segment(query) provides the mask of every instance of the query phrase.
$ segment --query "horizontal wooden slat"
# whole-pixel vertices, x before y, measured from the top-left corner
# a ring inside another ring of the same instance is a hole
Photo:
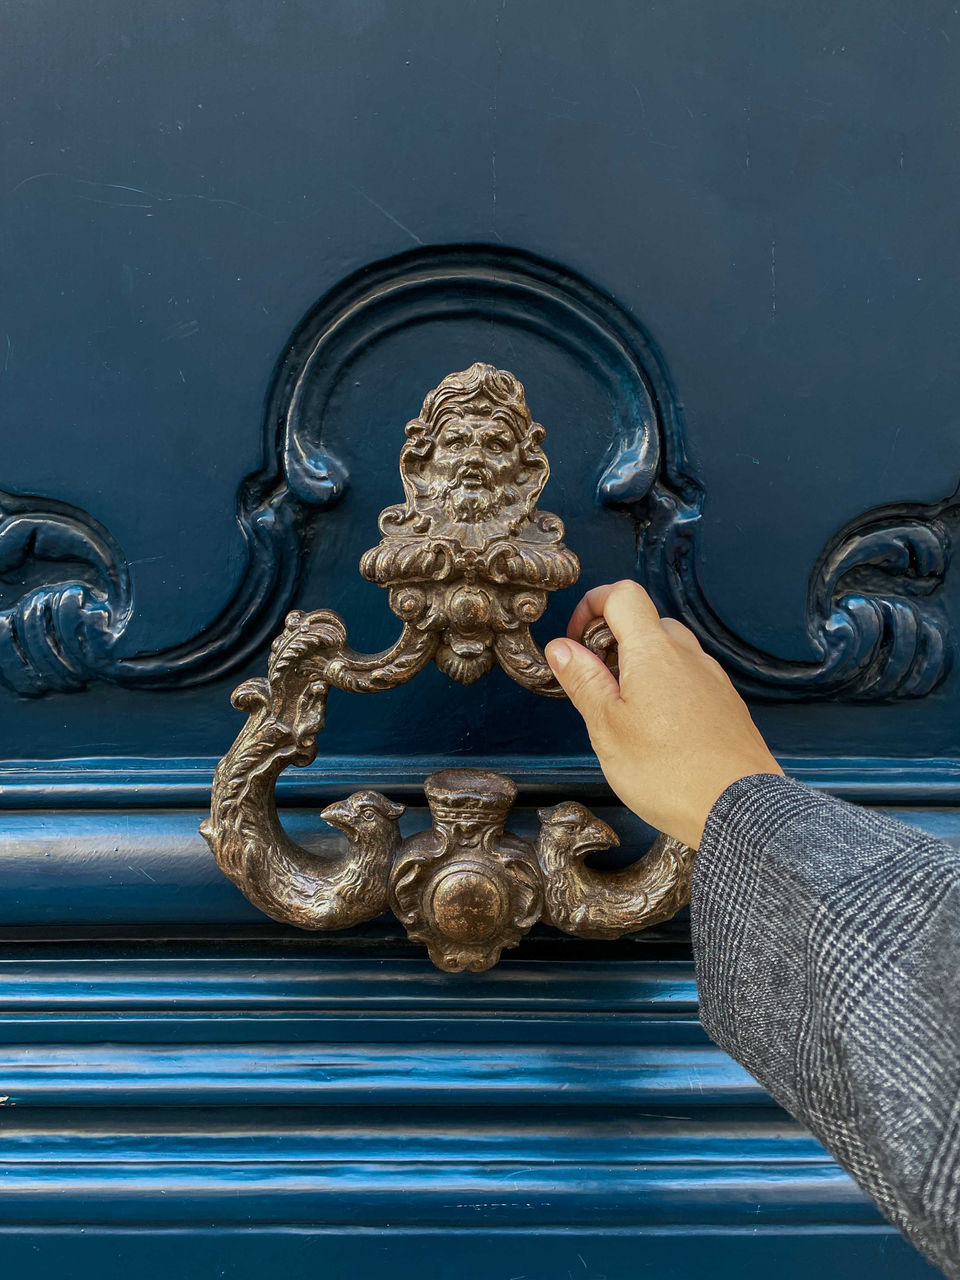
[[[491,1015],[516,1013],[525,1017],[563,1012],[597,1016],[608,1014],[682,1014],[696,1011],[696,990],[691,962],[612,962],[602,959],[555,963],[509,957],[485,974],[443,975],[422,957],[415,960],[352,956],[339,959],[310,954],[288,955],[284,946],[196,945],[167,954],[155,943],[151,946],[129,947],[8,944],[0,947],[0,1016],[29,1012],[160,1010],[226,1012],[321,1010],[327,1013],[358,1010],[369,1016],[386,1013]]]
[[[273,1041],[260,1044],[142,1044],[0,1045],[0,1078],[5,1106],[272,1106],[445,1105],[526,1106],[550,1100],[551,1105],[562,1107],[589,1105],[601,1097],[607,1106],[767,1104],[767,1095],[745,1071],[714,1046],[510,1044],[289,1044]]]
[[[220,872],[198,829],[204,811],[166,809],[119,812],[108,810],[25,810],[0,813],[0,929],[44,925],[107,925],[268,924],[266,920]],[[319,852],[343,849],[343,837],[324,822],[316,809],[299,808],[285,813],[284,824],[294,838]],[[648,845],[650,830],[621,807],[595,805],[596,812],[618,830],[622,843],[610,861],[619,866],[639,856]],[[960,810],[940,808],[898,809],[887,807],[886,812],[949,840],[960,841]],[[509,823],[521,836],[532,836],[538,827],[534,808],[519,805]],[[424,806],[411,806],[402,821],[405,832],[429,826],[429,815]]]
[[[483,1210],[488,1225],[636,1223],[639,1205],[646,1227],[683,1223],[736,1224],[749,1202],[754,1223],[865,1224],[877,1221],[874,1209],[816,1143],[775,1110],[757,1109],[721,1113],[697,1107],[680,1116],[532,1108],[504,1113],[435,1107],[398,1113],[373,1109],[330,1112],[182,1111],[163,1114],[67,1111],[56,1125],[34,1111],[8,1117],[0,1156],[0,1226],[14,1223],[61,1224],[72,1219],[63,1188],[85,1206],[86,1223],[293,1222],[307,1218],[316,1225],[461,1225]]]
[[[213,1222],[161,1228],[85,1225],[0,1228],[0,1249],[10,1276],[132,1276],[137,1280],[237,1280],[244,1276],[322,1277],[326,1280],[345,1280],[382,1273],[396,1280],[587,1280],[624,1276],[680,1280],[702,1275],[801,1278],[813,1275],[829,1280],[865,1275],[872,1280],[937,1280],[938,1274],[891,1227],[877,1219],[868,1225],[818,1225],[791,1221],[733,1226],[700,1225],[689,1216],[672,1226],[646,1226],[640,1212],[628,1226],[574,1222],[557,1225],[538,1223],[517,1227],[486,1227],[487,1206],[441,1227],[410,1227],[381,1223],[371,1227],[314,1226],[304,1205],[305,1222],[279,1226],[226,1226]],[[745,1216],[757,1217],[755,1201],[745,1207]]]
[[[165,758],[104,756],[85,759],[7,760],[0,763],[0,808],[82,808],[203,807],[208,803],[216,757]],[[960,759],[911,757],[825,757],[810,755],[780,758],[786,772],[802,781],[857,802],[900,805],[960,804]],[[438,768],[449,766],[452,759],[420,756],[342,757],[322,757],[306,769],[289,768],[278,781],[278,793],[285,805],[320,805],[359,787],[375,787],[407,799],[420,797],[423,778]],[[514,778],[530,802],[569,797],[586,802],[609,800],[610,794],[594,756],[544,755],[462,757],[458,763],[505,773]]]
[[[456,1224],[482,1213],[489,1224],[590,1222],[614,1225],[637,1220],[637,1200],[642,1198],[644,1224],[654,1226],[693,1220],[700,1224],[737,1225],[748,1212],[755,1224],[810,1223],[818,1226],[874,1223],[877,1214],[840,1169],[825,1162],[813,1168],[730,1164],[705,1172],[683,1164],[630,1170],[578,1163],[490,1168],[453,1162],[424,1168],[412,1162],[384,1162],[373,1167],[348,1163],[310,1165],[279,1163],[224,1168],[145,1163],[139,1166],[73,1166],[68,1173],[43,1165],[0,1166],[0,1223],[63,1223],[63,1194],[83,1199],[87,1221],[165,1224],[193,1221],[262,1224],[308,1220],[317,1225]]]

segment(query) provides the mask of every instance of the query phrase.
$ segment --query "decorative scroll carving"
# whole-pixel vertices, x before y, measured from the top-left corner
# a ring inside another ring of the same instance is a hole
[[[64,503],[0,492],[0,584],[22,574],[23,581],[36,577],[36,567],[41,567],[42,581],[26,590],[13,605],[0,611],[0,681],[25,697],[51,689],[69,692],[84,687],[91,665],[106,661],[114,638],[124,630],[132,613],[132,592],[125,558],[108,531],[85,513]],[[72,572],[60,581],[44,582],[52,565],[70,564]]]
[[[638,528],[639,570],[660,607],[683,619],[751,697],[873,700],[922,696],[943,680],[953,651],[936,599],[950,559],[952,529],[960,512],[956,496],[930,505],[902,503],[877,509],[855,520],[828,545],[813,570],[805,615],[799,621],[812,643],[811,661],[785,660],[749,645],[715,615],[697,573],[702,488],[685,460],[681,417],[665,368],[644,330],[617,303],[572,272],[499,245],[420,249],[362,270],[329,292],[299,326],[281,360],[265,415],[265,464],[240,486],[236,515],[246,557],[242,580],[224,610],[197,634],[165,650],[118,656],[133,610],[127,561],[108,533],[87,512],[42,498],[0,494],[0,584],[13,584],[14,600],[0,611],[0,682],[22,696],[79,690],[98,678],[131,687],[174,688],[217,678],[251,656],[276,629],[295,595],[314,517],[337,502],[349,479],[323,441],[328,401],[344,368],[363,350],[411,323],[475,314],[532,331],[593,369],[609,391],[616,418],[613,452],[596,491],[601,503],[628,512]],[[552,683],[519,629],[494,635],[495,659],[526,683]],[[465,672],[490,660],[486,649],[466,655]]]
[[[644,500],[629,504],[642,530],[642,551],[647,585],[661,609],[683,621],[699,638],[704,648],[720,661],[741,690],[749,697],[780,700],[841,699],[847,701],[876,701],[924,696],[942,682],[954,659],[947,620],[934,601],[950,564],[953,531],[960,516],[960,491],[939,502],[927,505],[902,503],[878,508],[851,522],[827,545],[811,573],[804,624],[814,657],[809,661],[784,659],[749,644],[723,623],[711,606],[699,576],[696,540],[703,494],[686,507],[654,490]]]
[[[238,496],[238,523],[246,554],[241,584],[222,612],[194,638],[169,648],[123,657],[117,652],[133,614],[133,592],[127,560],[114,539],[92,516],[76,507],[38,497],[0,493],[0,586],[6,578],[32,584],[10,605],[0,610],[0,684],[25,697],[81,691],[95,678],[134,688],[182,687],[218,678],[260,649],[277,627],[297,590],[305,539],[299,496],[268,470],[245,480]],[[312,502],[318,508],[336,503],[346,483],[345,471],[328,455],[321,475],[321,460],[314,454]]]
[[[541,427],[532,421],[520,382],[507,372],[477,363],[463,373],[451,374],[426,398],[420,416],[409,424],[399,464],[407,502],[381,513],[382,542],[361,559],[364,575],[389,589],[391,606],[404,624],[395,645],[379,654],[362,655],[349,648],[343,620],[331,611],[290,614],[272,649],[266,677],[247,681],[234,692],[233,704],[248,713],[247,723],[215,773],[210,817],[200,827],[220,866],[256,906],[273,918],[313,929],[342,928],[380,914],[388,900],[413,939],[425,942],[436,965],[451,970],[488,968],[543,915],[559,928],[585,936],[612,937],[666,917],[687,899],[692,852],[663,839],[637,867],[605,878],[581,865],[588,852],[617,843],[614,833],[577,804],[542,811],[543,828],[536,849],[503,829],[517,790],[509,778],[473,770],[449,770],[431,776],[424,785],[435,826],[401,844],[398,823],[402,809],[374,792],[360,792],[323,812],[348,838],[345,856],[326,864],[286,836],[276,810],[275,783],[283,768],[313,760],[330,688],[372,693],[408,682],[432,660],[457,682],[470,683],[499,661],[509,676],[540,694],[563,696],[528,628],[543,612],[548,592],[577,580],[579,561],[563,544],[559,518],[537,510],[537,502],[549,474]],[[583,637],[590,648],[614,665],[614,638],[599,620]]]
[[[933,504],[897,503],[871,510],[853,520],[833,538],[820,555],[811,574],[803,625],[814,655],[810,661],[784,659],[749,644],[723,623],[712,607],[699,574],[698,536],[705,492],[686,464],[681,419],[664,372],[648,350],[648,361],[636,370],[644,385],[640,423],[623,434],[597,485],[597,500],[604,506],[629,512],[637,527],[639,572],[661,611],[682,620],[698,637],[704,648],[721,662],[742,691],[753,698],[780,700],[834,699],[868,701],[922,697],[936,687],[948,673],[954,656],[946,619],[934,599],[944,583],[952,552],[952,532],[960,518],[960,488]],[[629,349],[643,353],[646,338],[625,316],[623,329],[633,328]]]

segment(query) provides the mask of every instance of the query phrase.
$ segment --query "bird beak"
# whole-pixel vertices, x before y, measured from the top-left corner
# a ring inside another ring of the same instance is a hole
[[[326,822],[339,830],[345,825],[353,827],[353,814],[345,801],[340,801],[327,806],[321,811],[320,817]]]
[[[576,850],[585,849],[596,850],[617,847],[621,844],[619,838],[610,826],[601,820],[595,818],[586,825],[576,842]]]

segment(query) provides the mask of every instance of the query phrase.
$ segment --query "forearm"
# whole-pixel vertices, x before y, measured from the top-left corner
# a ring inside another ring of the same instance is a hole
[[[691,905],[702,1020],[709,1034],[754,1074],[780,1103],[809,1127],[906,1234],[950,1275],[960,1277],[960,1010],[956,979],[960,963],[960,856],[953,848],[894,821],[826,797],[781,777],[765,775],[742,779],[726,790],[710,812],[700,849]]]
[[[960,1280],[960,1032],[960,858],[955,851],[904,826],[787,781],[725,672],[686,627],[660,615],[640,584],[623,581],[591,589],[574,612],[566,638],[552,641],[545,650],[559,682],[583,716],[606,779],[624,804],[655,828],[700,850],[693,891],[694,944],[706,1030],[817,1135],[897,1225],[951,1276]],[[586,623],[602,615],[619,645],[619,677],[580,643]]]

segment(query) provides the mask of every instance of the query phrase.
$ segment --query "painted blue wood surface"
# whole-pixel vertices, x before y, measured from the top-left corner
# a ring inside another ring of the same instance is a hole
[[[935,563],[957,534],[941,507],[960,476],[956,225],[960,26],[947,0],[633,3],[365,0],[208,3],[38,0],[5,8],[0,74],[6,121],[0,235],[4,280],[0,357],[0,619],[0,705],[0,1262],[4,1276],[260,1280],[263,1275],[531,1280],[768,1276],[916,1280],[933,1275],[824,1153],[703,1035],[684,922],[615,944],[578,944],[541,929],[488,975],[441,975],[387,922],[328,939],[277,929],[218,874],[197,832],[214,764],[239,728],[229,689],[264,668],[268,623],[290,604],[341,609],[357,645],[375,647],[393,634],[385,598],[355,572],[380,508],[399,497],[395,463],[404,424],[439,377],[480,357],[508,366],[525,382],[554,467],[544,503],[563,517],[588,583],[643,570],[630,503],[650,458],[622,442],[647,409],[609,347],[615,320],[642,337],[650,375],[676,420],[702,499],[695,561],[717,618],[788,669],[816,659],[810,585],[836,532],[876,508],[909,530],[866,545],[850,594],[906,589],[865,668],[926,666],[944,679],[920,699],[756,703],[757,719],[792,774],[956,840],[960,835],[960,665],[926,649],[960,630],[960,575]],[[519,777],[524,804],[572,796],[602,808],[635,852],[646,833],[612,808],[573,709],[524,694],[495,673],[467,691],[429,671],[412,687],[377,699],[333,698],[318,765],[281,779],[290,831],[323,844],[318,807],[364,781],[415,801],[423,775],[451,760],[492,764]],[[321,449],[299,456],[272,410],[279,360],[323,299],[377,278],[379,291],[461,251],[499,286],[445,284],[327,366]],[[542,318],[557,297],[518,285],[541,262],[599,304]],[[148,690],[110,681],[154,663],[167,686]],[[107,680],[69,682],[60,643]],[[538,638],[562,628],[576,591],[553,601]]]
[[[864,1271],[880,1280],[935,1280],[937,1273],[915,1255],[891,1228],[859,1231],[829,1227],[820,1230],[747,1228],[729,1231],[701,1230],[685,1226],[661,1231],[602,1227],[548,1229],[541,1226],[527,1231],[485,1229],[353,1230],[300,1227],[258,1231],[224,1228],[152,1230],[91,1228],[77,1238],[54,1231],[2,1233],[3,1249],[9,1266],[26,1275],[43,1268],[70,1276],[122,1276],[133,1268],[142,1280],[166,1280],[172,1273],[186,1280],[206,1280],[211,1274],[235,1280],[280,1270],[290,1275],[348,1277],[388,1273],[402,1280],[417,1280],[426,1273],[448,1280],[485,1280],[504,1274],[507,1280],[552,1280],[580,1274],[587,1280],[610,1280],[610,1276],[643,1276],[658,1280],[684,1280],[704,1274],[705,1258],[712,1276],[808,1276],[812,1271],[831,1280]]]
[[[953,490],[959,475],[953,227],[960,177],[937,159],[960,112],[950,33],[956,15],[946,2],[920,11],[907,0],[770,7],[754,0],[639,6],[610,0],[584,30],[575,0],[455,7],[367,0],[224,6],[100,3],[94,17],[53,0],[11,7],[1,70],[12,118],[1,212],[8,309],[0,337],[6,439],[0,488],[59,519],[54,547],[28,544],[23,573],[12,541],[1,603],[12,608],[53,580],[69,582],[78,556],[98,563],[85,594],[105,593],[122,626],[124,659],[194,640],[196,654],[220,641],[257,532],[236,521],[244,480],[269,463],[276,423],[263,420],[276,364],[303,317],[327,293],[372,264],[458,244],[556,262],[608,298],[648,335],[682,409],[687,452],[704,491],[699,566],[717,615],[746,639],[789,662],[811,657],[807,589],[816,560],[837,529],[871,508],[907,501],[935,503]],[[634,571],[637,537],[629,513],[596,505],[623,413],[582,332],[549,340],[523,320],[478,314],[416,317],[354,353],[338,374],[323,425],[325,446],[350,475],[342,501],[326,510],[265,511],[262,523],[287,520],[281,542],[301,542],[302,573],[290,604],[332,605],[345,613],[358,645],[385,641],[393,622],[381,593],[355,571],[358,554],[375,541],[375,513],[399,496],[395,461],[403,426],[438,377],[481,356],[516,370],[526,384],[555,473],[545,496],[565,521],[589,582]],[[525,698],[495,673],[451,702],[448,681],[426,672],[412,689],[332,703],[323,753],[582,753],[588,748],[576,714],[564,704]],[[263,648],[211,683],[149,692],[105,685],[36,702],[5,695],[8,750],[24,757],[219,755],[237,731],[228,690],[263,665]],[[927,698],[895,705],[761,705],[759,721],[782,754],[960,755],[955,673]],[[562,626],[576,593],[552,602],[541,637]],[[230,640],[242,658],[246,627],[233,614]],[[940,602],[957,622],[956,574]],[[254,565],[282,593],[286,570],[274,582],[269,555]],[[897,573],[893,554],[864,576]],[[26,611],[35,629],[49,600]]]
[[[261,1258],[272,1257],[295,1275],[308,1275],[322,1245],[324,1274],[345,1277],[385,1256],[400,1275],[430,1259],[438,1275],[553,1274],[631,1275],[656,1260],[658,1273],[682,1277],[776,1265],[785,1276],[803,1275],[814,1262],[826,1277],[861,1265],[880,1277],[923,1277],[929,1270],[884,1224],[853,1182],[703,1035],[696,1018],[696,994],[690,960],[672,959],[678,943],[646,941],[645,957],[546,955],[535,939],[487,975],[443,975],[418,955],[390,955],[367,939],[152,939],[141,931],[139,939],[70,942],[49,932],[0,947],[0,1077],[4,1082],[0,1152],[0,1239],[8,1265],[20,1275],[29,1258],[79,1277],[89,1268],[172,1268],[177,1275],[201,1275],[213,1256],[227,1276],[255,1275]]]
[[[514,957],[483,978],[450,979],[418,959],[364,958],[361,943],[332,956],[301,941],[249,944],[18,943],[0,952],[0,1073],[5,1083],[0,1230],[32,1225],[49,1251],[52,1230],[120,1228],[127,1223],[204,1231],[256,1223],[261,1231],[309,1220],[315,1230],[332,1230],[348,1253],[358,1232],[396,1233],[401,1254],[427,1231],[477,1229],[535,1236],[562,1228],[572,1240],[607,1227],[600,1256],[625,1258],[623,1241],[679,1232],[709,1240],[721,1228],[739,1229],[749,1207],[753,1231],[783,1233],[783,1242],[840,1231],[865,1233],[866,1258],[890,1242],[874,1211],[846,1176],[698,1031],[690,963],[673,961],[547,961]]]

